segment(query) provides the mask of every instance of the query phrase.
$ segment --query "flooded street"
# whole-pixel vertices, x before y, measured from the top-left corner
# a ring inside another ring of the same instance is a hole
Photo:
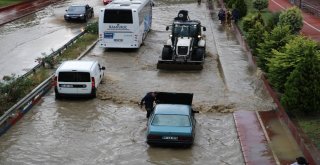
[[[142,47],[137,50],[105,50],[96,46],[83,60],[99,60],[106,68],[103,83],[99,88],[98,98],[90,100],[55,100],[53,91],[51,91],[27,114],[17,124],[1,137],[0,146],[0,164],[52,164],[155,164],[160,165],[165,164],[180,165],[199,164],[240,165],[244,163],[239,141],[235,126],[232,112],[239,110],[270,110],[274,106],[270,98],[265,96],[257,73],[250,71],[245,54],[232,33],[219,24],[216,18],[212,19],[204,2],[199,6],[193,1],[172,1],[177,3],[170,4],[168,0],[158,0],[153,10],[153,21],[152,30],[148,35]],[[146,121],[145,116],[146,112],[137,105],[145,93],[151,91],[182,92],[194,93],[193,105],[200,113],[195,115],[197,121],[195,143],[191,148],[169,148],[149,147],[145,141]],[[181,9],[188,9],[190,19],[201,20],[202,25],[206,27],[207,54],[203,71],[163,71],[156,69],[156,64],[161,54],[162,48],[169,35],[165,28]],[[214,7],[215,12],[219,9]]]
[[[12,74],[21,75],[33,68],[37,64],[36,59],[45,55],[48,55],[62,46],[81,32],[86,25],[86,23],[67,23],[64,19],[65,11],[70,4],[80,4],[87,3],[95,7],[95,13],[98,13],[99,10],[103,5],[100,0],[91,1],[85,0],[75,0],[71,1],[61,1],[55,4],[49,6],[44,9],[17,20],[4,25],[0,27],[0,75],[1,80],[3,76]]]

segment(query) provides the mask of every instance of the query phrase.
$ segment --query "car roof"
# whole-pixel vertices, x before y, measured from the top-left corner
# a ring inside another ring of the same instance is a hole
[[[82,71],[86,72],[91,71],[91,70],[95,63],[97,63],[97,61],[79,61],[73,60],[75,61],[67,61],[63,62],[57,70],[58,71]]]
[[[157,104],[154,111],[155,114],[175,114],[186,115],[190,115],[190,107],[189,105],[175,104]]]

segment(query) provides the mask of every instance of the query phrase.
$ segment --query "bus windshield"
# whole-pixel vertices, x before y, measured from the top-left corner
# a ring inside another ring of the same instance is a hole
[[[133,23],[132,12],[131,10],[105,10],[104,15],[104,23],[120,23],[131,24]]]

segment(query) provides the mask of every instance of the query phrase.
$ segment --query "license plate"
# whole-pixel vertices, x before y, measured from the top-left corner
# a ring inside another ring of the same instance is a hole
[[[179,138],[177,137],[167,136],[163,136],[162,139],[167,140],[177,140]]]
[[[114,39],[115,42],[123,42],[123,39]]]

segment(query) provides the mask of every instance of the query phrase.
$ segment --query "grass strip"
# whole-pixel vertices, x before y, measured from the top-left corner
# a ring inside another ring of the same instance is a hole
[[[25,1],[23,0],[0,0],[0,8],[5,7],[19,3]]]

